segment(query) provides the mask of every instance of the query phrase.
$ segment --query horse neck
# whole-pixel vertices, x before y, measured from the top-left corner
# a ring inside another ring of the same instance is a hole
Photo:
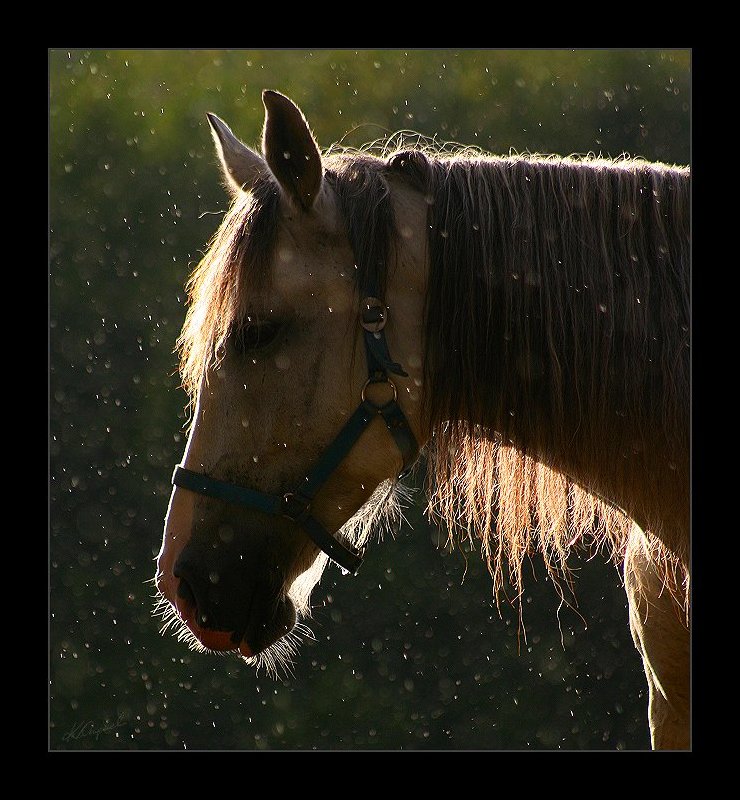
[[[493,160],[484,162],[460,162],[438,167],[438,190],[430,211],[430,263],[425,327],[427,347],[427,412],[432,428],[447,419],[497,432],[503,441],[612,498],[628,494],[651,471],[684,470],[688,449],[688,194],[682,176],[647,165],[639,169],[519,160]]]

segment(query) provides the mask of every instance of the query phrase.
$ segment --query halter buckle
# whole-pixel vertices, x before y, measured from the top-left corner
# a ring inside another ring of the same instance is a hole
[[[297,523],[304,521],[309,515],[311,504],[310,500],[297,493],[289,492],[282,496],[280,506],[280,513],[285,517]]]
[[[378,333],[383,329],[387,321],[387,310],[382,301],[374,297],[367,297],[362,301],[361,322],[361,326],[367,331],[373,333]]]

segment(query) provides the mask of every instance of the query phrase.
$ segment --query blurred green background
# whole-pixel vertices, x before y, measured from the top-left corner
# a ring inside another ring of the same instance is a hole
[[[248,143],[257,144],[263,123],[262,88],[278,89],[301,105],[322,147],[339,140],[355,146],[404,129],[501,152],[630,154],[671,163],[690,164],[691,53],[687,50],[359,50],[55,50],[49,50],[50,536],[49,716],[51,749],[360,750],[439,749],[648,749],[646,682],[628,631],[626,602],[618,571],[600,557],[575,559],[578,612],[559,604],[538,563],[532,566],[523,600],[526,641],[519,630],[517,610],[505,604],[497,611],[488,574],[474,551],[443,549],[446,534],[428,526],[422,518],[423,499],[406,513],[411,524],[372,548],[357,579],[344,578],[331,566],[314,593],[316,641],[303,644],[291,679],[271,681],[235,659],[193,654],[171,637],[163,638],[151,613],[152,577],[170,490],[169,478],[184,449],[185,396],[179,386],[174,345],[185,314],[183,285],[227,207],[204,112],[215,111]]]

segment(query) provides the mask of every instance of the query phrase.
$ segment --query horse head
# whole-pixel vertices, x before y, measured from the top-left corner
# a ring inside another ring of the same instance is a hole
[[[405,218],[420,217],[403,228],[399,247],[382,254],[372,243],[388,237],[370,235],[357,220],[349,224],[332,174],[325,165],[303,114],[286,96],[266,90],[262,96],[266,111],[261,154],[244,145],[216,115],[207,115],[232,204],[208,252],[190,279],[190,308],[180,340],[184,383],[192,395],[192,422],[182,463],[176,471],[155,578],[166,614],[195,648],[237,652],[257,663],[272,663],[287,649],[297,622],[296,606],[307,611],[307,595],[329,557],[354,572],[361,556],[339,531],[374,494],[413,463],[421,438],[419,406],[423,288],[420,284],[425,208],[419,197],[401,187],[390,205],[387,182],[379,186],[379,214],[391,228],[400,203]],[[355,186],[352,191],[373,191],[372,187]]]

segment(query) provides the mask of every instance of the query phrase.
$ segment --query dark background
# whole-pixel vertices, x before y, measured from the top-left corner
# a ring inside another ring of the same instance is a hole
[[[629,154],[671,163],[690,164],[690,50],[460,50],[123,50],[49,50],[50,537],[49,709],[50,749],[377,750],[647,749],[647,686],[629,634],[626,601],[618,570],[600,557],[574,557],[578,611],[561,606],[539,563],[532,565],[523,601],[526,640],[515,609],[504,601],[498,613],[486,568],[471,548],[445,549],[446,536],[423,521],[423,496],[407,513],[410,525],[373,546],[358,577],[344,578],[331,566],[314,593],[314,641],[302,645],[292,678],[273,682],[234,658],[196,655],[171,637],[160,637],[152,611],[154,559],[159,549],[172,469],[183,453],[186,397],[179,387],[174,343],[185,316],[183,284],[227,208],[204,112],[215,111],[246,143],[257,144],[263,120],[262,88],[278,89],[301,105],[322,147],[339,140],[355,146],[404,129],[501,152]]]

